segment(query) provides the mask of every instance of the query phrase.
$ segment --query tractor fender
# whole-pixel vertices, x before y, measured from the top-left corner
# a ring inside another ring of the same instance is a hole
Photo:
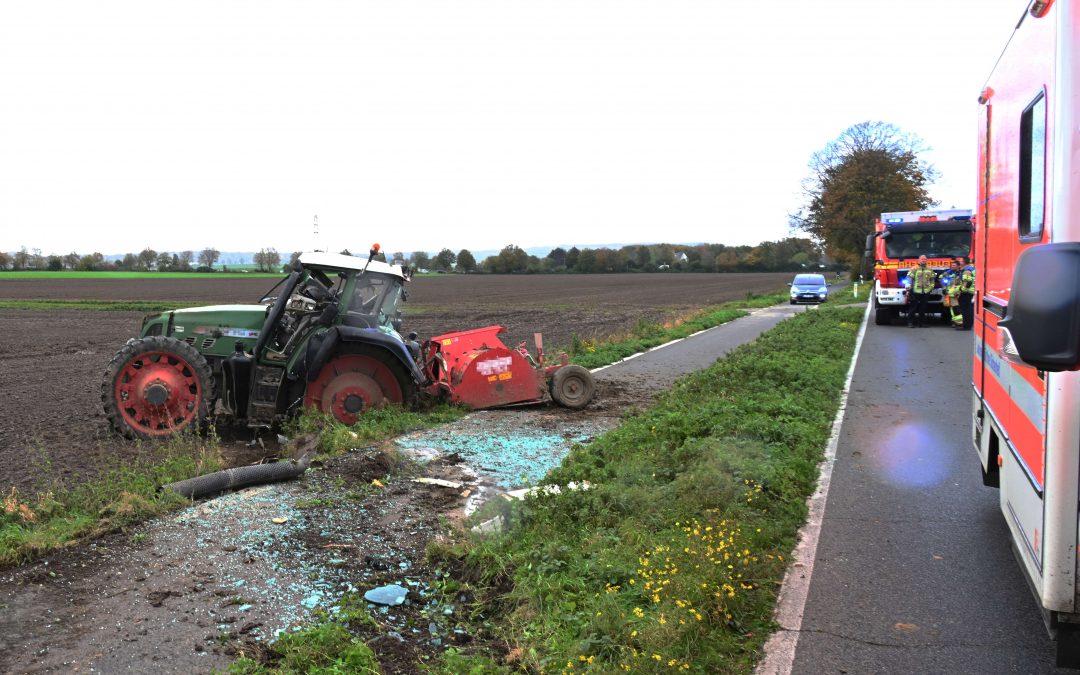
[[[399,361],[412,376],[416,384],[422,384],[426,381],[421,371],[409,354],[406,346],[398,340],[377,330],[358,328],[346,326],[333,326],[324,333],[309,342],[306,358],[307,373],[306,378],[308,382],[314,381],[327,361],[337,350],[341,343],[357,343],[371,345],[383,349]]]

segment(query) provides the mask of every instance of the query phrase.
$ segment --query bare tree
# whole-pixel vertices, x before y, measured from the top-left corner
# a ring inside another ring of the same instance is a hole
[[[220,256],[220,252],[213,248],[205,248],[199,253],[198,258],[199,265],[212,268],[218,260]]]

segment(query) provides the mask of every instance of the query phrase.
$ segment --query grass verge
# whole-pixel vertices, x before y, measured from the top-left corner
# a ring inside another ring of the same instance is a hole
[[[41,490],[34,496],[22,495],[12,486],[0,504],[0,567],[24,562],[43,554],[179,507],[187,502],[172,492],[158,492],[158,486],[221,469],[222,465],[216,440],[199,438],[189,434],[175,437],[155,450],[156,459],[119,461],[103,470],[98,478],[72,487],[55,486]]]
[[[574,337],[569,347],[561,350],[567,352],[571,362],[587,368],[595,368],[613,363],[632,355],[673,340],[684,338],[697,332],[729,322],[747,315],[746,310],[771,306],[788,300],[787,292],[763,295],[748,294],[746,299],[696,311],[686,316],[677,318],[665,324],[652,324],[641,322],[628,332],[615,335],[603,340],[591,340]]]
[[[812,492],[862,317],[860,308],[825,308],[796,316],[707,369],[682,380],[652,408],[586,446],[577,446],[544,483],[590,482],[592,489],[532,498],[517,507],[508,532],[444,550],[487,601],[473,607],[521,659],[513,667],[537,672],[750,672],[773,625],[771,615],[788,556],[806,514],[805,499]],[[502,666],[492,658],[487,666],[495,671]]]

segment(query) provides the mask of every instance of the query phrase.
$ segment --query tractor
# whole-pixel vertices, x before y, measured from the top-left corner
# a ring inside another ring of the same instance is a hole
[[[314,252],[300,254],[289,273],[255,304],[213,306],[172,310],[144,317],[139,337],[130,339],[109,362],[102,384],[102,404],[113,429],[130,438],[155,439],[199,425],[211,415],[224,414],[251,427],[269,427],[304,407],[318,410],[350,426],[367,410],[389,404],[411,405],[422,395],[436,396],[477,409],[544,402],[549,397],[571,409],[585,408],[596,392],[590,371],[569,363],[564,353],[556,364],[545,364],[541,337],[537,333],[535,357],[523,344],[511,350],[496,337],[505,330],[498,325],[443,335],[419,343],[415,333],[402,337],[402,311],[410,269],[375,260],[379,248],[376,243],[365,260],[348,255]]]

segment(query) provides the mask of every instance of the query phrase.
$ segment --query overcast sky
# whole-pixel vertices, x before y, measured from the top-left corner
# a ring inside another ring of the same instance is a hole
[[[747,244],[789,236],[788,214],[798,209],[809,156],[854,123],[880,119],[923,137],[943,178],[930,190],[943,207],[972,208],[975,197],[976,96],[1027,3],[1023,0],[834,0],[755,2],[652,0],[566,0],[279,2],[106,2],[5,2],[0,5],[0,250],[40,249],[45,253],[201,250],[319,249],[365,251],[375,240],[391,251],[669,241]]]

